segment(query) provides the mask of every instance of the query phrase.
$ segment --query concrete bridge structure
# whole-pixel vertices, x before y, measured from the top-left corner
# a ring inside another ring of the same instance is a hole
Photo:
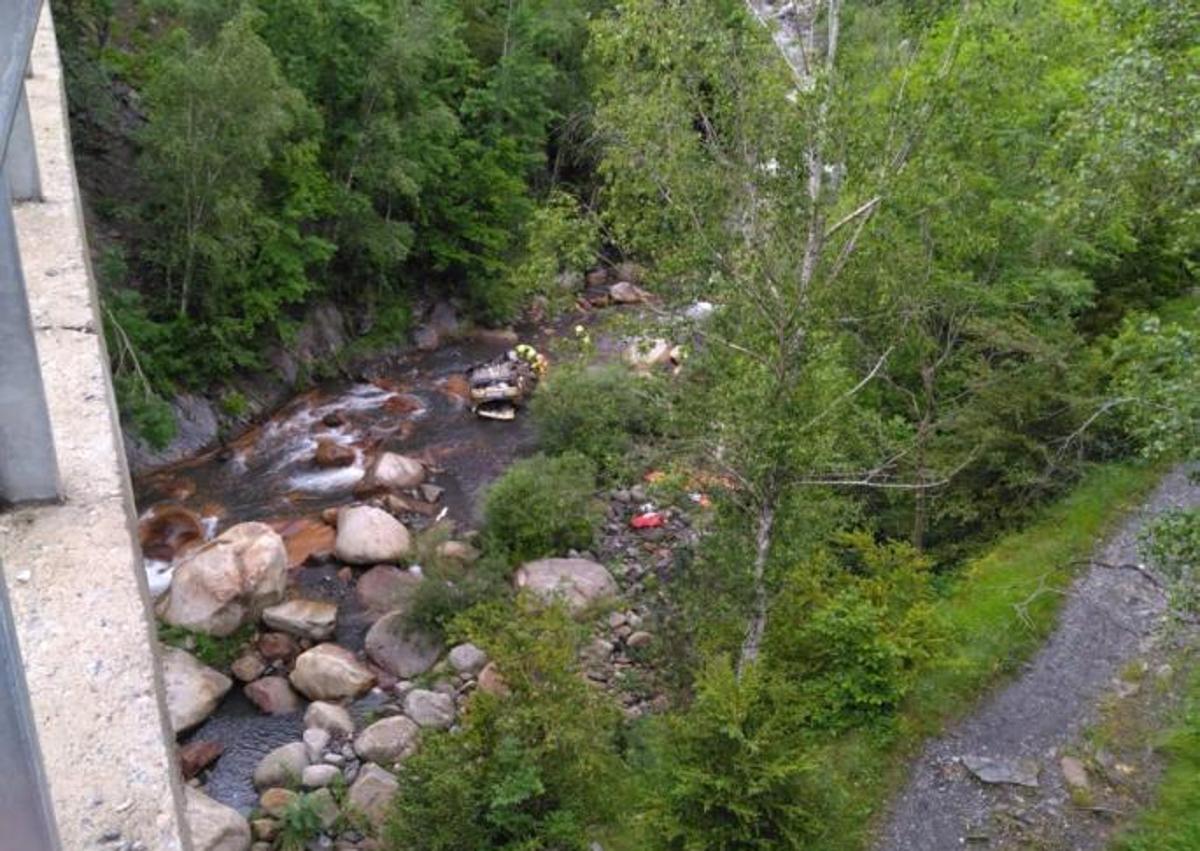
[[[71,151],[63,75],[48,4],[38,0],[0,0],[0,367],[0,725],[0,851],[84,851],[190,851],[173,737],[168,720],[153,617],[136,534],[136,522]]]

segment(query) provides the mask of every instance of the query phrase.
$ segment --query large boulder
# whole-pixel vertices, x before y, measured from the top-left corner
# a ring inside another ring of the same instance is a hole
[[[378,486],[400,490],[416,487],[426,479],[426,471],[424,465],[419,461],[410,457],[390,452],[384,452],[377,459],[372,470],[372,483]]]
[[[410,679],[426,672],[436,663],[441,651],[441,646],[435,639],[410,627],[406,611],[401,609],[389,613],[378,620],[367,633],[365,640],[365,650],[370,659],[390,674],[402,679]]]
[[[362,731],[354,741],[354,750],[362,760],[389,766],[406,758],[416,751],[421,730],[415,722],[402,715],[398,715],[382,719],[372,724]]]
[[[176,566],[169,591],[159,602],[158,614],[168,624],[216,636],[228,636],[244,624],[255,619],[265,608],[282,600],[286,584],[288,559],[283,540],[273,529],[263,523],[251,522],[236,525],[211,542],[191,553]]]
[[[514,579],[517,589],[527,591],[545,602],[561,601],[573,612],[580,612],[596,602],[615,596],[618,592],[618,588],[612,576],[604,566],[590,560],[578,558],[549,558],[527,563],[517,570]]]
[[[348,564],[367,565],[402,561],[410,554],[412,547],[411,538],[407,529],[397,520],[385,511],[372,506],[360,505],[342,509],[338,514],[337,531],[334,552],[337,559]]]
[[[219,672],[204,665],[184,650],[167,646],[163,651],[163,672],[168,712],[173,730],[177,734],[197,725],[207,718],[217,707],[221,699],[232,687],[232,680]]]
[[[304,725],[306,729],[319,729],[333,736],[345,738],[354,734],[354,723],[348,711],[340,705],[322,701],[315,701],[309,705],[304,716]]]
[[[251,831],[248,821],[237,811],[214,800],[191,786],[184,786],[186,817],[194,851],[248,851],[251,846]]]
[[[298,657],[290,676],[291,683],[300,692],[311,700],[339,700],[345,698],[355,698],[369,690],[375,681],[374,674],[348,650],[333,643],[325,643],[307,650]]]
[[[273,629],[318,641],[326,639],[333,635],[337,617],[337,604],[317,600],[293,599],[265,609],[262,616],[264,623]]]
[[[377,765],[369,763],[363,766],[349,790],[347,801],[349,808],[363,815],[377,828],[383,825],[389,813],[391,803],[399,788],[399,784],[393,775]]]
[[[268,753],[259,763],[253,772],[253,781],[256,788],[261,789],[276,787],[290,787],[299,784],[304,768],[310,764],[306,747],[303,742],[293,742],[279,747]]]

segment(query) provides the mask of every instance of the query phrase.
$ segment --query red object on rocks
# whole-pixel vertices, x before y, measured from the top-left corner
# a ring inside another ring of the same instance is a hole
[[[630,524],[633,529],[640,529],[658,528],[666,525],[666,516],[660,512],[648,512],[633,517]]]

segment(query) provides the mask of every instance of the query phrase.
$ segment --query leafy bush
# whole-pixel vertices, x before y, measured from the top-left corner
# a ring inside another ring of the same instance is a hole
[[[838,541],[845,548],[840,560],[831,561],[832,553],[792,571],[780,594],[767,637],[767,660],[773,672],[781,675],[792,698],[794,717],[810,729],[843,729],[888,718],[912,686],[920,663],[927,658],[942,633],[932,612],[928,562],[910,546],[902,543],[878,544],[867,534],[857,533],[839,536]]]
[[[657,749],[663,754],[662,775],[651,804],[650,818],[657,846],[672,851],[711,849],[742,851],[807,847],[821,835],[822,811],[827,793],[820,790],[819,780],[789,722],[773,701],[768,680],[760,669],[747,669],[739,680],[726,657],[710,663],[699,677],[697,699],[689,711],[667,720],[665,734]]]
[[[558,607],[537,612],[494,603],[477,608],[460,622],[460,632],[487,651],[502,673],[510,695],[504,696],[477,691],[473,694],[460,733],[424,736],[421,750],[403,764],[394,813],[386,833],[386,848],[407,851],[536,851],[584,851],[594,826],[606,823],[617,812],[621,766],[616,750],[617,712],[607,699],[586,683],[577,671],[576,654],[584,632]]]
[[[534,396],[531,407],[543,448],[552,455],[575,450],[594,461],[602,477],[609,481],[620,479],[631,471],[631,459],[642,440],[661,430],[663,415],[650,383],[631,376],[628,371],[618,366],[588,367],[573,365],[556,369]]]
[[[495,557],[505,558],[511,563],[564,553],[570,549],[585,550],[592,545],[596,527],[601,519],[601,509],[594,499],[596,471],[590,459],[573,451],[557,457],[535,456],[516,463],[490,487],[485,498],[483,535],[485,550]]]
[[[302,851],[307,847],[309,842],[317,838],[322,828],[321,819],[309,795],[300,795],[287,806],[280,824],[279,840],[282,851]]]
[[[1194,613],[1200,610],[1200,509],[1177,509],[1166,513],[1149,525],[1140,536],[1142,545],[1153,567],[1168,579],[1173,604],[1183,611]]]

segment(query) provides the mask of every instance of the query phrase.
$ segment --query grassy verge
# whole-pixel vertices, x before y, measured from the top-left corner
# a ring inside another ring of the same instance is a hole
[[[1177,719],[1161,738],[1160,751],[1166,755],[1167,766],[1152,805],[1142,812],[1127,831],[1123,832],[1113,844],[1113,851],[1193,851],[1200,848],[1200,670],[1194,670]]]
[[[970,563],[940,606],[950,635],[938,659],[921,679],[893,728],[886,732],[858,732],[830,743],[824,761],[834,773],[841,792],[838,812],[830,815],[829,851],[862,848],[867,842],[883,801],[902,783],[909,759],[923,740],[974,705],[983,691],[1031,655],[1054,628],[1065,589],[1099,541],[1158,482],[1164,470],[1161,466],[1123,463],[1094,467],[1071,494],[1050,507],[1039,521],[998,541],[990,550]]]

